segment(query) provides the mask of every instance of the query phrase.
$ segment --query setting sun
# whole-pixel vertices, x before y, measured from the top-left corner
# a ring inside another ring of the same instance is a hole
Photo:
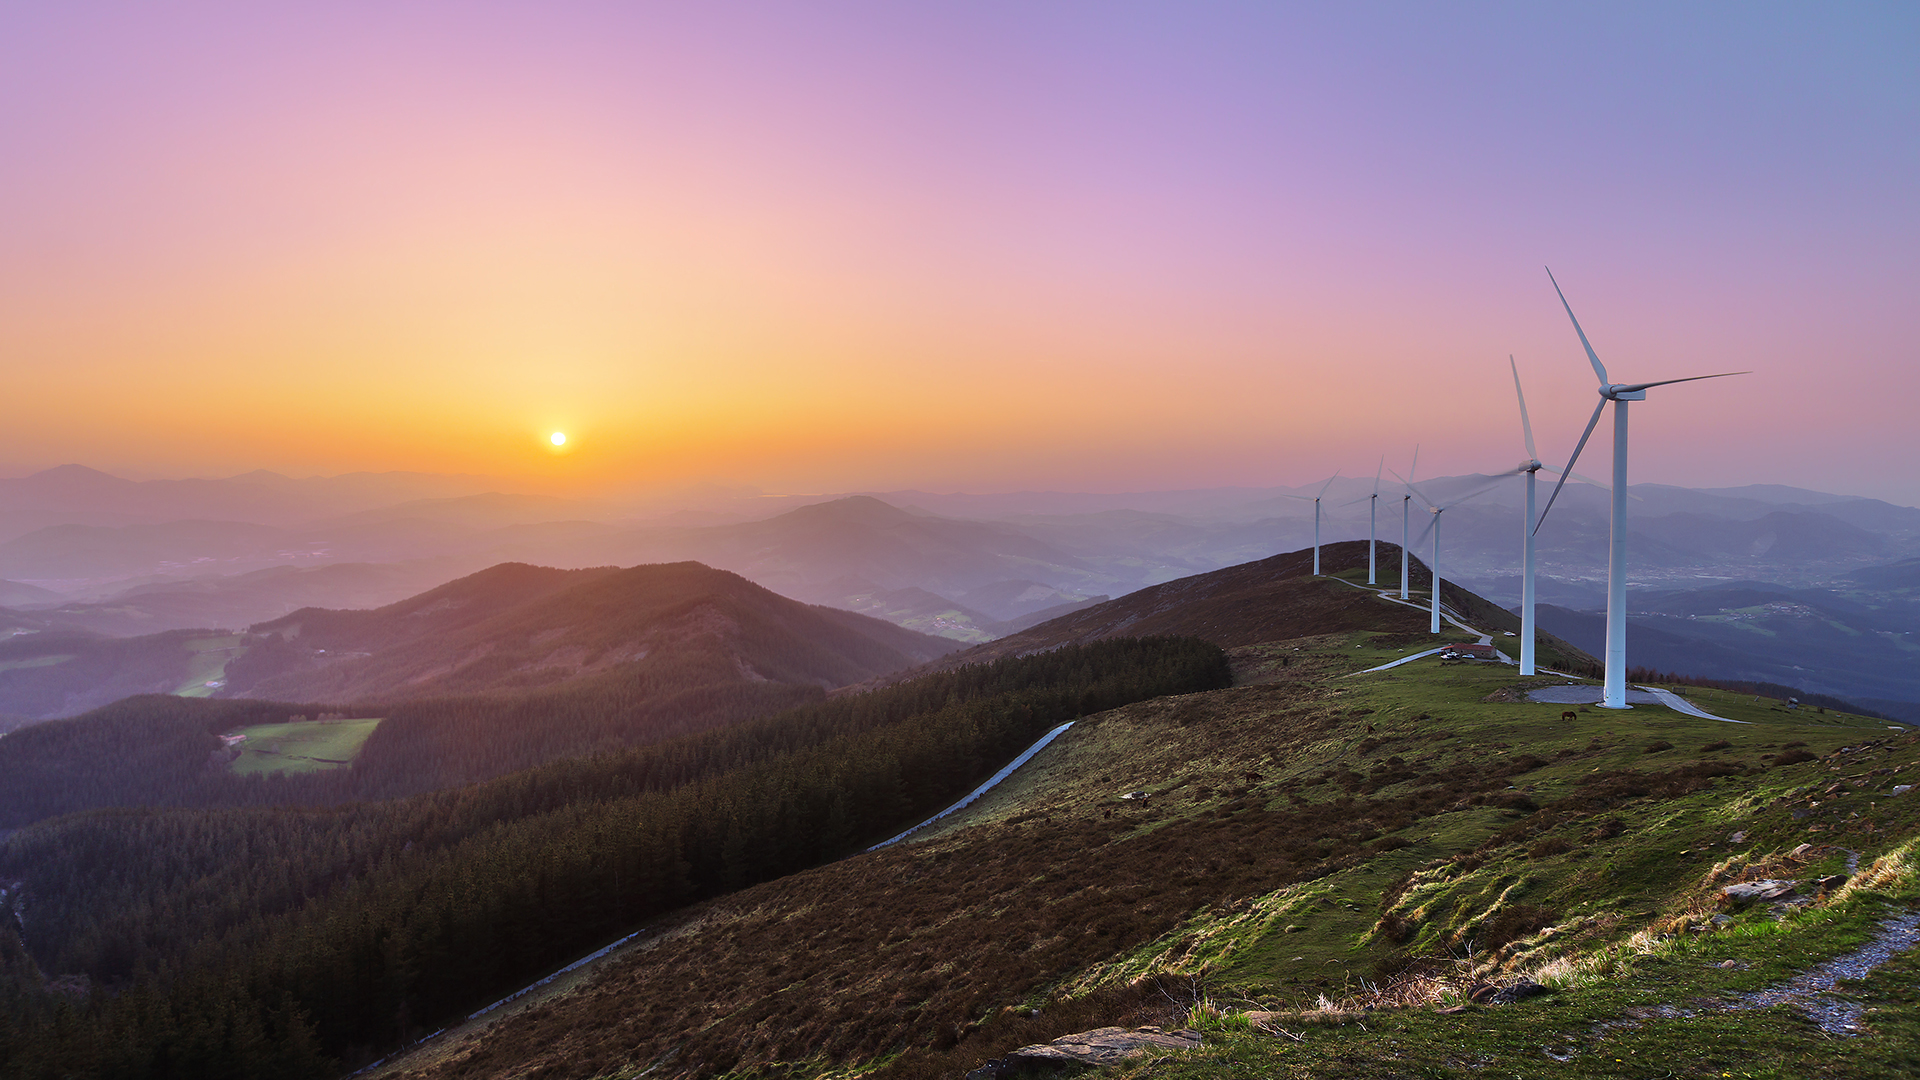
[[[567,441],[567,436],[562,432],[554,432],[550,437],[550,442],[556,447],[565,445]]]

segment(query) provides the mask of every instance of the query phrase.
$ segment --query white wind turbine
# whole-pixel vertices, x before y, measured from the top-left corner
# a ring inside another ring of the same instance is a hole
[[[1340,477],[1337,471],[1313,497],[1281,493],[1282,497],[1314,502],[1314,512],[1313,574],[1318,577],[1321,573],[1320,549],[1321,545],[1321,505],[1323,496],[1334,481]]]
[[[1444,506],[1434,503],[1415,487],[1411,481],[1393,473],[1406,487],[1411,494],[1419,497],[1433,515],[1429,528],[1432,541],[1430,558],[1431,594],[1430,633],[1441,633],[1441,578],[1439,566],[1439,530],[1440,518],[1443,512],[1493,489],[1494,484],[1488,484],[1467,494],[1457,497]],[[1409,560],[1403,543],[1403,585],[1406,579],[1405,565]]]
[[[1516,364],[1510,354],[1510,363],[1518,399],[1528,460],[1518,468],[1526,477],[1525,515],[1523,521],[1523,563],[1521,617],[1520,675],[1527,676],[1536,675],[1535,656],[1536,627],[1535,618],[1535,576],[1536,548],[1535,531],[1536,475],[1544,466],[1538,458]]]
[[[1634,384],[1612,383],[1549,269],[1549,276],[1597,376],[1601,400],[1591,418],[1533,531],[1537,532],[1609,402],[1615,405],[1611,515],[1610,527],[1603,708],[1627,709],[1626,699],[1626,512],[1627,488],[1628,402],[1645,400],[1646,390],[1657,386],[1749,373],[1735,372]]]
[[[1384,455],[1376,471],[1376,477],[1369,503],[1369,542],[1368,585],[1377,585],[1376,562],[1376,535],[1377,501],[1379,497],[1379,486],[1384,464]]]
[[[1407,600],[1409,596],[1410,559],[1409,538],[1409,503],[1412,498],[1410,478],[1416,473],[1419,448],[1416,444],[1409,472],[1409,478],[1402,481],[1409,489],[1403,494],[1403,524],[1400,563],[1400,600]]]

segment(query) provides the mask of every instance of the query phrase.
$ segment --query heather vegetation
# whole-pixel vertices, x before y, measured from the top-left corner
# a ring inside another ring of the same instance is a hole
[[[1893,1017],[1844,1051],[1789,1009],[1713,1012],[1700,998],[1729,1001],[1858,945],[1881,919],[1920,894],[1904,865],[1920,823],[1920,805],[1895,790],[1920,768],[1920,740],[1859,716],[1786,712],[1726,692],[1687,690],[1698,704],[1747,727],[1646,708],[1623,714],[1514,701],[1511,668],[1438,663],[1363,678],[1352,673],[1402,649],[1370,634],[1337,634],[1235,649],[1240,687],[1124,707],[1080,723],[1019,778],[927,839],[808,871],[687,909],[577,992],[540,1003],[383,1076],[845,1075],[952,1078],[1023,1045],[1107,1024],[1202,1025],[1210,1046],[1125,1069],[1129,1075],[1217,1076],[1248,1065],[1282,1076],[1466,1075],[1496,1064],[1527,1076],[1558,1068],[1544,1051],[1586,1059],[1571,1075],[1618,1075],[1627,1051],[1681,1075],[1896,1075],[1918,1044]],[[1722,886],[1780,876],[1802,883],[1792,905],[1727,904]],[[1913,966],[1899,960],[1876,1001],[1893,1008]],[[1501,989],[1532,982],[1549,992],[1509,1004],[1482,1004]],[[1815,884],[1838,873],[1852,885]]]

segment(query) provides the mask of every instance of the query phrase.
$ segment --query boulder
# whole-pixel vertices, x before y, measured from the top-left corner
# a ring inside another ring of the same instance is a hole
[[[1004,1058],[990,1061],[966,1074],[969,1080],[991,1080],[1037,1066],[1078,1064],[1102,1067],[1151,1050],[1192,1050],[1201,1044],[1200,1032],[1185,1029],[1171,1032],[1152,1026],[1135,1029],[1109,1027],[1063,1036],[1048,1043],[1027,1046],[1012,1052]]]
[[[1768,879],[1758,881],[1741,883],[1725,886],[1722,891],[1726,900],[1731,903],[1742,904],[1765,900],[1772,900],[1785,896],[1794,891],[1798,883],[1794,881],[1778,879]]]
[[[1549,989],[1545,986],[1527,979],[1522,980],[1502,988],[1490,998],[1491,1004],[1509,1004],[1544,994],[1549,993]]]

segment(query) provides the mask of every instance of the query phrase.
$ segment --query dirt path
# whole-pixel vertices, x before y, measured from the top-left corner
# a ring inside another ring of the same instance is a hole
[[[1766,1008],[1785,1004],[1793,1006],[1831,1035],[1860,1035],[1863,1006],[1841,998],[1829,996],[1838,982],[1861,979],[1896,955],[1920,944],[1920,911],[1897,917],[1884,924],[1867,944],[1850,953],[1825,962],[1780,985],[1748,993],[1723,1007],[1735,1010]]]

